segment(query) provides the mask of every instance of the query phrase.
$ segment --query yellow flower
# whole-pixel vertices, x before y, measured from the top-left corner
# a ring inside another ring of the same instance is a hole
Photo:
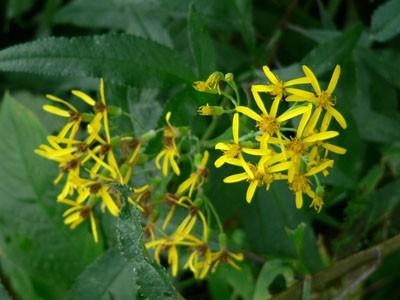
[[[235,160],[238,159],[244,161],[243,157],[241,153],[243,152],[252,155],[256,155],[260,156],[266,154],[266,151],[262,149],[254,149],[243,147],[239,144],[239,114],[235,113],[233,117],[232,128],[233,142],[232,144],[220,143],[222,142],[216,144],[215,149],[222,150],[224,154],[216,160],[214,164],[218,168],[222,166],[223,164],[227,163],[231,164],[235,164]]]
[[[177,275],[179,266],[179,254],[177,248],[179,246],[186,246],[193,247],[197,245],[197,242],[187,239],[189,234],[187,231],[187,226],[184,227],[180,226],[176,230],[172,235],[153,240],[145,243],[145,247],[148,249],[154,248],[154,256],[156,261],[160,264],[160,256],[161,252],[165,249],[167,250],[168,260],[168,264],[171,265],[172,274],[174,277]]]
[[[221,94],[221,90],[219,85],[220,81],[224,79],[224,75],[220,72],[215,72],[210,75],[206,81],[197,81],[193,83],[193,88],[198,91],[201,92],[206,92],[216,94]]]
[[[224,247],[221,247],[223,248],[216,252],[211,254],[211,259],[212,263],[211,272],[215,272],[215,271],[220,263],[226,263],[234,268],[240,271],[240,267],[237,265],[236,261],[241,261],[245,258],[244,257],[242,253],[235,253],[230,251]]]
[[[271,107],[270,115],[275,116],[277,115],[279,103],[286,93],[286,88],[290,86],[310,83],[310,81],[307,77],[303,77],[287,81],[283,81],[270,70],[268,66],[263,66],[263,70],[265,75],[269,80],[271,84],[263,85],[252,85],[251,90],[254,97],[261,99],[259,93],[261,92],[268,93],[273,96],[274,96],[274,100]]]
[[[180,157],[179,151],[176,145],[176,139],[178,132],[176,128],[170,124],[171,111],[166,114],[166,121],[167,125],[164,129],[164,136],[163,140],[164,148],[156,157],[155,163],[157,168],[161,170],[161,159],[163,159],[162,172],[164,176],[168,176],[168,171],[170,166],[176,175],[180,176],[180,170],[176,161],[176,158]]]
[[[208,151],[204,151],[203,157],[196,171],[191,174],[190,174],[189,178],[182,182],[179,186],[177,192],[180,195],[184,193],[185,191],[189,190],[189,195],[188,193],[189,198],[192,196],[193,192],[197,187],[201,186],[206,178],[207,178],[208,172],[206,168],[209,156],[209,152]]]
[[[311,168],[305,173],[298,173],[294,174],[293,178],[289,184],[289,188],[295,193],[295,198],[296,208],[300,209],[303,204],[303,193],[306,193],[309,197],[313,199],[317,196],[312,189],[308,177],[312,176],[328,168],[333,166],[333,160],[327,160],[319,165]],[[320,201],[318,198],[316,201]],[[317,204],[317,202],[314,203]]]
[[[246,202],[251,203],[253,197],[256,189],[258,187],[265,185],[268,190],[270,185],[273,181],[282,179],[286,179],[286,175],[280,174],[280,172],[287,170],[291,167],[291,162],[282,162],[285,160],[285,156],[282,154],[278,154],[270,156],[268,155],[262,157],[256,166],[246,162],[244,162],[247,166],[244,172],[228,176],[229,177],[224,178],[224,183],[233,183],[242,181],[247,180],[249,184],[246,194]],[[244,166],[239,163],[238,166]]]
[[[252,89],[253,96],[259,109],[261,110],[261,114],[257,114],[256,112],[249,108],[244,106],[237,106],[235,110],[256,121],[256,125],[261,132],[263,136],[267,139],[271,136],[276,135],[281,140],[280,128],[281,124],[291,119],[303,114],[307,111],[307,107],[305,106],[289,109],[285,112],[279,116],[277,116],[278,109],[277,105],[276,107],[272,106],[270,112],[267,111],[263,102],[259,94]]]
[[[314,73],[307,66],[303,66],[303,71],[309,80],[314,90],[314,93],[298,89],[292,88],[288,88],[287,91],[293,95],[288,96],[286,100],[289,101],[308,101],[312,103],[317,107],[312,118],[318,120],[321,113],[322,109],[326,110],[321,126],[326,130],[328,127],[332,117],[337,121],[340,126],[344,129],[347,127],[346,121],[340,112],[339,112],[334,108],[336,101],[336,97],[332,95],[336,87],[340,74],[340,67],[341,66],[337,65],[333,73],[327,88],[326,90],[322,90]]]
[[[98,235],[96,222],[93,211],[93,207],[89,205],[83,205],[77,202],[65,199],[59,202],[70,206],[72,207],[65,211],[63,215],[64,219],[64,223],[72,229],[74,229],[85,220],[89,217],[90,219],[91,229],[94,241],[97,243],[98,241]]]

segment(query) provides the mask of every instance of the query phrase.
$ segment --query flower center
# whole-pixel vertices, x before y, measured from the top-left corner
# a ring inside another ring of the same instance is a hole
[[[271,135],[278,130],[279,130],[279,124],[276,120],[276,118],[263,114],[262,117],[263,118],[259,121],[258,122],[256,126],[264,133]]]
[[[280,79],[279,82],[277,84],[273,84],[273,90],[271,90],[270,94],[274,96],[281,95],[283,94],[284,86],[283,88],[283,83]]]
[[[333,96],[325,91],[323,91],[319,97],[318,106],[319,106],[326,109],[327,108],[331,106],[334,106],[336,101],[336,97]]]
[[[291,184],[290,187],[294,192],[306,192],[306,191],[309,187],[309,182],[305,175],[295,175]]]
[[[306,149],[306,145],[302,142],[302,140],[298,138],[294,138],[287,146],[288,150],[292,151],[296,154],[302,154],[304,153]]]
[[[228,147],[228,149],[224,151],[224,155],[225,155],[231,158],[236,158],[241,152],[241,146],[237,144],[229,144]]]

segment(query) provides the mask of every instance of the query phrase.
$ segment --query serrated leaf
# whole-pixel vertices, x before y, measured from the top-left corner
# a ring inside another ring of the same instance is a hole
[[[0,154],[2,158],[0,162],[0,245],[2,252],[0,258],[4,274],[10,278],[12,286],[21,299],[53,298],[60,298],[69,287],[76,276],[97,256],[100,251],[99,247],[94,244],[88,228],[83,225],[73,232],[63,224],[62,215],[62,208],[55,201],[55,188],[52,184],[55,169],[52,164],[34,154],[33,150],[45,140],[45,131],[36,117],[29,111],[10,96],[6,95],[2,104],[0,115],[0,137],[3,141],[0,145]]]
[[[320,75],[329,70],[333,69],[335,65],[345,58],[351,53],[357,42],[360,36],[362,31],[362,26],[358,25],[349,29],[343,33],[339,36],[328,41],[320,44],[309,53],[301,62],[306,65],[312,68],[312,69],[316,74]]]
[[[394,37],[400,33],[400,25],[399,27],[400,19],[400,0],[392,0],[384,3],[377,8],[374,12],[372,16],[371,27],[371,38],[380,42],[384,42]]]
[[[188,20],[189,25],[188,29],[189,37],[190,44],[193,57],[196,64],[197,74],[200,78],[205,79],[211,72],[215,71],[215,52],[213,43],[211,38],[206,29],[203,21],[201,16],[195,9],[193,5],[190,8]]]
[[[171,283],[171,280],[164,268],[157,264],[149,258],[147,251],[144,247],[143,242],[143,231],[140,222],[141,217],[135,208],[126,206],[122,209],[120,218],[117,227],[118,246],[123,256],[132,261],[135,266],[134,271],[136,275],[136,282],[138,286],[138,292],[141,297],[145,297],[145,299],[159,299],[160,297],[163,299],[177,299],[179,296],[177,292]]]
[[[193,74],[180,55],[173,50],[154,42],[142,38],[124,34],[109,34],[105,35],[70,38],[47,38],[7,48],[0,52],[0,71],[26,72],[46,75],[59,76],[91,77],[98,78],[104,77],[111,82],[120,83],[129,85],[154,86],[182,83],[191,83],[193,79]]]

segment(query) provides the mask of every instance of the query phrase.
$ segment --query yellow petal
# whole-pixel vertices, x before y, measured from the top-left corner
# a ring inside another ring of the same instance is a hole
[[[304,134],[307,135],[313,132],[318,121],[321,113],[322,112],[322,108],[321,107],[317,107],[316,109],[311,116],[311,117],[305,129],[304,130]]]
[[[98,241],[98,234],[97,230],[96,221],[94,217],[94,215],[91,211],[90,213],[90,217],[91,227],[92,234],[95,242],[97,243]]]
[[[335,89],[336,86],[339,78],[340,77],[341,69],[339,65],[336,65],[336,66],[333,73],[327,89],[326,91],[330,94],[332,94]]]
[[[42,106],[43,110],[44,110],[52,114],[57,115],[63,117],[70,117],[70,115],[69,111],[50,105],[47,104]]]
[[[343,129],[345,129],[347,128],[347,124],[345,119],[342,114],[338,112],[335,108],[331,107],[328,107],[328,111],[339,124]]]
[[[257,105],[261,111],[265,114],[267,114],[267,112],[264,104],[262,98],[261,100],[261,96],[257,93],[259,92],[257,92],[252,89],[252,93],[253,97],[256,102]]]
[[[275,75],[270,69],[267,65],[263,66],[263,70],[267,78],[268,78],[270,82],[275,84],[279,83],[279,81],[277,77]]]
[[[310,83],[310,80],[306,77],[302,77],[294,79],[284,82],[284,85],[282,86],[286,87],[295,85],[308,84]]]
[[[232,127],[233,139],[234,143],[237,144],[239,143],[239,114],[237,113],[235,113],[233,117]]]
[[[294,96],[296,96],[299,98],[297,99],[309,100],[314,100],[316,97],[314,93],[307,91],[295,88],[287,88],[286,91]],[[287,99],[289,99],[290,95]],[[294,98],[296,99],[298,98]]]
[[[100,80],[100,96],[102,103],[106,105],[105,91],[105,87],[104,80],[102,77]]]
[[[291,167],[292,163],[293,162],[284,162],[272,166],[268,168],[269,172],[273,173],[276,172],[280,172],[286,170],[287,170]]]
[[[69,103],[66,101],[60,98],[53,95],[47,94],[46,97],[48,99],[55,102],[60,103],[66,106],[71,110],[77,112],[77,109]]]
[[[114,216],[118,216],[120,211],[118,207],[107,191],[105,187],[103,187],[100,193],[100,195],[104,203],[108,209],[110,213]]]
[[[346,153],[348,151],[345,148],[335,145],[327,143],[324,143],[322,146],[322,147],[331,152],[342,155]]]
[[[223,179],[225,180],[222,180],[226,183],[234,183],[249,179],[248,178],[248,174],[245,172],[242,173],[231,175]]]
[[[280,123],[298,116],[305,113],[306,112],[310,109],[309,106],[301,106],[303,107],[299,107],[292,109],[287,110],[287,111],[277,118],[277,121],[280,122]]]
[[[321,94],[321,89],[319,85],[318,81],[315,75],[307,66],[303,65],[303,67],[302,65],[303,71],[310,81],[311,84],[316,93],[319,95]]]
[[[303,197],[302,192],[296,192],[296,208],[298,209],[302,208],[303,202]]]
[[[296,136],[297,138],[301,138],[303,136],[303,132],[306,125],[309,119],[311,114],[312,106],[310,103],[307,107],[307,111],[304,113],[300,122],[297,129]]]
[[[258,185],[258,181],[254,180],[252,180],[249,185],[246,194],[246,201],[250,204],[254,196],[254,194]]]
[[[333,160],[328,160],[315,167],[311,168],[306,174],[306,176],[311,176],[320,172],[328,168],[328,167],[332,167],[334,162]]]
[[[273,90],[273,85],[252,85],[251,87],[252,91],[254,90],[256,92],[262,92],[267,93]]]
[[[91,106],[94,106],[96,103],[96,101],[90,97],[90,96],[83,92],[78,90],[72,90],[71,93],[82,100],[86,103]]]
[[[229,148],[228,144],[227,144],[220,142],[215,145],[215,149],[225,151],[229,149]]]
[[[241,113],[256,121],[260,121],[262,119],[260,115],[259,115],[251,109],[247,107],[243,106],[237,106],[236,109],[236,111]]]
[[[325,140],[330,139],[337,136],[339,133],[336,131],[325,131],[327,132],[322,132],[315,134],[312,135],[303,139],[303,142],[306,143],[313,143],[313,142]]]

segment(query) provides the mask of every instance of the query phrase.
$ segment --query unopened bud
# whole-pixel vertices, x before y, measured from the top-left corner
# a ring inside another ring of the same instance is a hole
[[[197,111],[198,111],[199,114],[203,116],[218,116],[222,114],[223,114],[224,110],[221,106],[210,106],[207,104],[204,106],[200,106]]]

